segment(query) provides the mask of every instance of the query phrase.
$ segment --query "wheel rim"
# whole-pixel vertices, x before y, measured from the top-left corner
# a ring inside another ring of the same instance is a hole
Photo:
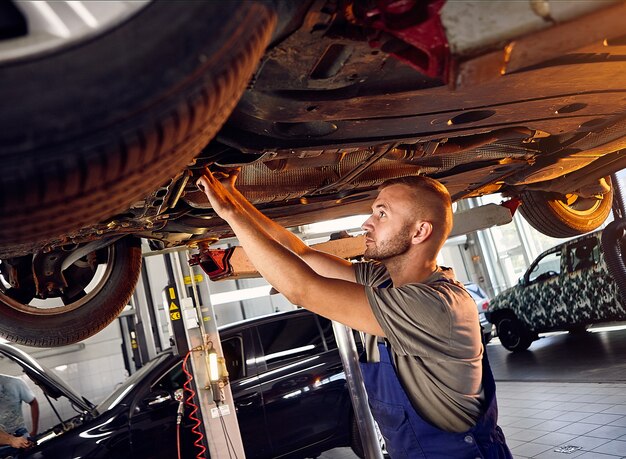
[[[599,197],[584,198],[575,194],[568,194],[562,199],[554,202],[568,212],[583,217],[591,217],[599,208],[603,200],[601,196]]]
[[[0,40],[0,63],[48,52],[52,52],[69,45],[99,34],[114,27],[150,4],[149,0],[126,1],[108,0],[106,1],[27,1],[13,2],[26,22],[28,31],[25,35]]]
[[[506,345],[505,346],[513,348],[519,345],[521,338],[519,333],[513,323],[510,319],[503,319],[500,323],[498,329],[498,334],[502,343]]]
[[[98,263],[98,268],[94,271],[89,283],[84,287],[85,295],[79,299],[68,304],[58,304],[64,302],[59,298],[52,298],[43,300],[35,298],[28,304],[21,303],[6,294],[8,287],[8,283],[1,274],[0,277],[0,301],[9,307],[21,313],[40,316],[47,316],[61,314],[65,314],[79,308],[90,301],[100,293],[106,285],[112,275],[115,262],[116,254],[115,245],[113,244],[102,250],[107,250],[106,262]],[[79,260],[71,266],[80,265],[83,261]],[[72,286],[72,279],[67,279],[70,288]]]

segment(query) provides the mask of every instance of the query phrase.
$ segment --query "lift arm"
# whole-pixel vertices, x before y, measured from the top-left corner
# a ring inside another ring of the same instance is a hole
[[[193,255],[189,261],[191,266],[200,265],[212,281],[228,279],[239,279],[261,277],[250,261],[242,248],[238,246],[225,249],[210,249],[208,245],[200,245],[199,249],[200,253]],[[518,200],[510,200],[500,205],[490,204],[455,213],[453,227],[449,237],[457,236],[498,225],[506,224],[512,221],[512,216],[519,204]],[[332,240],[322,243],[311,245],[314,249],[346,259],[352,259],[363,255],[365,250],[365,237],[361,235]]]

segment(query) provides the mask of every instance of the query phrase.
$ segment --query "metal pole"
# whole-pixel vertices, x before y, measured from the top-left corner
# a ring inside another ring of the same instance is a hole
[[[626,212],[624,208],[624,196],[620,181],[617,173],[613,173],[610,177],[611,177],[611,182],[613,189],[613,203],[612,208],[615,220],[623,219],[625,215],[626,217]]]
[[[343,365],[355,415],[366,459],[383,459],[383,455],[372,415],[369,406],[363,378],[360,370],[358,353],[354,339],[353,332],[351,328],[337,322],[333,321],[333,328],[338,348]]]

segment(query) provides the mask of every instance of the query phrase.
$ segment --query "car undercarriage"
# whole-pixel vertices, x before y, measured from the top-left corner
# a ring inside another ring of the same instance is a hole
[[[226,112],[224,124],[212,134],[198,127],[193,135],[182,135],[202,123],[200,114],[212,104],[209,90],[181,91],[184,108],[162,118],[153,136],[147,134],[146,119],[156,117],[157,109],[142,117],[140,134],[126,134],[127,122],[106,121],[120,139],[102,147],[101,137],[73,132],[60,141],[59,127],[42,124],[39,131],[0,136],[4,145],[0,243],[3,313],[17,321],[0,327],[0,335],[36,346],[74,342],[94,332],[124,306],[139,272],[140,248],[128,238],[147,238],[152,249],[194,246],[232,236],[230,228],[217,217],[195,183],[206,166],[215,172],[241,168],[237,187],[257,208],[286,227],[368,212],[378,186],[388,178],[423,174],[443,182],[455,201],[495,193],[521,201],[520,213],[538,230],[553,237],[568,237],[594,230],[604,222],[611,209],[613,192],[610,175],[626,166],[623,150],[626,146],[626,40],[623,31],[626,4],[616,2],[519,2],[493,9],[488,2],[434,2],[353,1],[247,2],[266,10],[267,19],[257,26],[270,46],[250,55],[252,77],[240,77],[242,97],[226,92],[219,113]],[[88,331],[69,335],[62,319],[44,339],[40,331],[30,332],[33,315],[49,329],[51,317],[72,314],[102,295],[117,305]],[[92,170],[81,154],[72,166],[66,150],[77,151],[92,141],[100,153]],[[113,34],[154,13],[155,21],[172,12],[165,6],[149,4]],[[214,62],[216,86],[237,86],[223,80],[218,59],[199,49],[196,61]],[[153,100],[126,109],[128,119],[148,105],[156,106],[177,86],[173,83]],[[111,265],[122,266],[128,280],[111,295]],[[85,290],[102,264],[108,277],[94,293]],[[60,299],[62,303],[49,309],[29,305],[32,299]],[[54,131],[47,146],[23,139]],[[46,185],[29,187],[24,164]],[[165,145],[171,140],[170,157],[160,157],[151,144]],[[132,174],[125,169],[136,149],[142,157]],[[240,8],[229,6],[233,24],[241,26]],[[82,178],[72,178],[71,167],[84,171]],[[224,42],[233,46],[237,33]],[[93,132],[100,132],[107,126],[95,125]],[[196,73],[186,70],[184,82]],[[85,119],[99,115],[94,108]],[[52,172],[42,180],[41,170]],[[234,55],[234,67],[242,59]]]

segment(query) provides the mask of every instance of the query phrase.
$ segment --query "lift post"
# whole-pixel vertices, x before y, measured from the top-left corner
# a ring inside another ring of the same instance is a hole
[[[223,356],[222,348],[211,300],[205,300],[205,304],[201,305],[197,292],[195,278],[191,275],[193,298],[188,297],[184,284],[184,279],[181,269],[181,260],[178,252],[165,256],[174,268],[170,274],[170,281],[174,281],[164,293],[175,343],[180,355],[185,358],[189,353],[187,370],[193,374],[192,388],[195,392],[194,401],[198,409],[196,416],[201,422],[199,429],[204,437],[202,443],[206,449],[206,457],[217,458],[246,458],[235,411],[234,402],[226,374],[213,374],[209,363]],[[186,392],[185,399],[190,395]],[[218,370],[225,366],[221,365]]]

